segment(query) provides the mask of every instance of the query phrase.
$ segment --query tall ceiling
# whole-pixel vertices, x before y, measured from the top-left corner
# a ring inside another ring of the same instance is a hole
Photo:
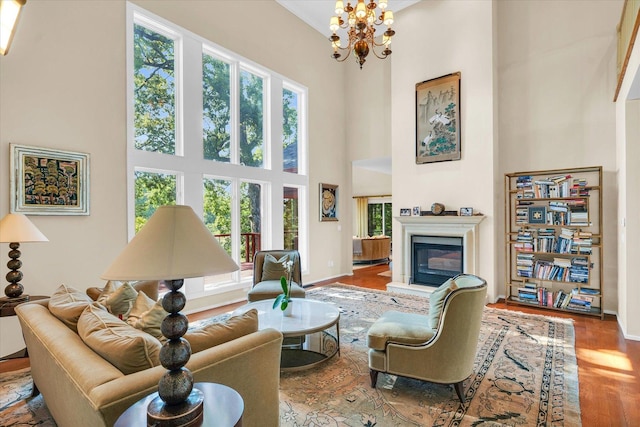
[[[331,16],[335,15],[334,9],[335,5],[335,0],[275,0],[280,4],[309,25],[327,37],[331,35],[329,28],[329,21]],[[388,0],[388,9],[396,12],[418,2],[420,0]],[[352,4],[357,3],[357,0],[351,0]],[[348,0],[343,0],[346,6]]]

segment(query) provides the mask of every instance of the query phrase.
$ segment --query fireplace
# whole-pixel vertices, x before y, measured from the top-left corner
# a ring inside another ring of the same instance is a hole
[[[463,272],[463,239],[458,237],[430,236],[414,235],[411,238],[411,260],[412,268],[411,283],[419,285],[432,286],[438,287],[447,280]]]
[[[394,254],[393,281],[387,285],[387,291],[398,292],[420,295],[430,294],[435,288],[437,284],[417,284],[412,269],[413,262],[412,247],[412,241],[414,237],[423,236],[450,238],[455,238],[455,243],[448,241],[439,244],[462,246],[460,254],[461,273],[478,274],[479,270],[478,258],[479,254],[479,225],[485,217],[484,215],[474,215],[470,216],[401,216],[393,218],[401,224],[398,236],[394,227]],[[434,266],[444,267],[447,272],[447,277],[451,277],[453,271],[457,271],[457,263],[440,259],[433,259]],[[447,258],[442,256],[436,256],[433,258]],[[452,264],[456,268],[451,268]]]

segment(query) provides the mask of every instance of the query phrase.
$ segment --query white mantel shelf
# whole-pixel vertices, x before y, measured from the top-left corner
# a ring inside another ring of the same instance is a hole
[[[393,280],[386,288],[391,291],[420,294],[429,293],[434,289],[427,286],[415,285],[411,283],[411,238],[415,235],[461,237],[463,241],[463,272],[477,275],[478,267],[479,224],[487,217],[483,215],[460,216],[446,215],[437,216],[430,215],[428,216],[400,216],[394,217],[401,225],[400,241],[394,245],[394,263]]]
[[[434,215],[430,215],[428,216],[396,216],[395,219],[403,224],[478,224],[485,219],[484,215],[461,216],[445,215],[438,216]]]

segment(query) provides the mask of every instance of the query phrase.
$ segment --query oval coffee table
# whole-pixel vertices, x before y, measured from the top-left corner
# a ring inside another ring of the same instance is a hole
[[[292,316],[286,317],[279,308],[273,309],[273,299],[253,302],[240,307],[233,312],[233,316],[244,314],[249,310],[255,308],[258,312],[259,329],[273,328],[280,331],[284,336],[281,363],[281,371],[290,371],[306,369],[326,361],[336,354],[340,355],[339,325],[340,311],[334,304],[301,298],[293,298],[291,304],[293,305]],[[327,330],[335,326],[336,332],[335,337]]]

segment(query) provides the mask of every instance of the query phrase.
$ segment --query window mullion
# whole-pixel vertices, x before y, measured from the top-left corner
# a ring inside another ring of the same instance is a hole
[[[239,65],[236,61],[230,64],[230,101],[231,105],[230,118],[230,126],[231,130],[230,141],[230,155],[231,163],[235,164],[239,164],[240,160],[239,145],[240,138],[239,134],[240,130],[240,96],[239,92],[240,84],[240,72]]]

